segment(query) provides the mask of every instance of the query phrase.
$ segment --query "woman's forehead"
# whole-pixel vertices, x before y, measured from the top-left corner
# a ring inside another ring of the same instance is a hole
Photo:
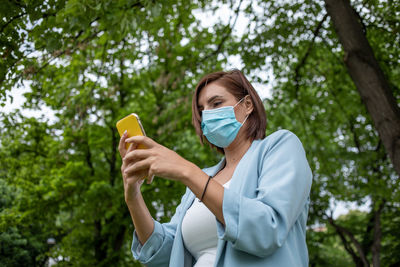
[[[200,91],[198,99],[198,104],[199,106],[203,106],[208,100],[209,99],[218,95],[218,96],[227,97],[232,96],[225,87],[222,86],[215,83],[211,83],[206,86]]]

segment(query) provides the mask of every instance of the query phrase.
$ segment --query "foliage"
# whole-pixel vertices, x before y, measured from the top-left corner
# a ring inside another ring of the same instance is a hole
[[[227,22],[216,21],[212,27],[204,28],[193,13],[217,10],[221,2],[199,1],[100,0],[64,0],[34,1],[5,1],[0,8],[3,19],[0,24],[0,104],[12,98],[11,90],[29,84],[23,109],[41,109],[44,105],[55,112],[55,118],[28,118],[19,112],[1,113],[0,134],[0,250],[5,266],[42,265],[51,258],[61,266],[130,266],[136,264],[130,254],[133,226],[124,202],[117,147],[119,139],[115,126],[117,120],[133,111],[140,115],[147,135],[202,167],[213,165],[219,158],[216,152],[200,145],[191,125],[191,97],[195,84],[203,74],[226,67],[228,56],[239,56],[243,63],[243,69],[252,82],[273,84],[273,96],[265,101],[269,123],[267,133],[283,128],[291,130],[302,139],[314,176],[309,221],[309,226],[326,225],[327,232],[309,232],[310,265],[323,266],[334,262],[341,266],[351,265],[352,260],[329,220],[332,201],[354,202],[370,206],[370,213],[357,213],[334,222],[350,230],[367,248],[373,240],[370,221],[381,207],[382,235],[381,262],[388,266],[398,264],[399,234],[399,183],[378,136],[343,63],[343,52],[321,1],[252,1],[229,4],[233,15]],[[357,1],[351,1],[363,22],[368,39],[398,101],[400,97],[399,64],[398,6],[392,1]],[[163,222],[169,220],[184,190],[183,185],[156,177],[153,183],[141,188],[153,216]],[[239,12],[246,16],[250,23],[242,36],[236,36],[232,30]],[[267,72],[273,72],[274,82],[262,78]],[[47,243],[49,238],[57,240],[54,245]]]

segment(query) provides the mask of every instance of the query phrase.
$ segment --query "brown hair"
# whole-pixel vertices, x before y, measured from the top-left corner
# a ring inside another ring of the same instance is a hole
[[[200,138],[201,143],[208,142],[201,130],[201,112],[198,106],[198,98],[201,90],[209,84],[215,82],[222,86],[238,100],[238,101],[247,95],[249,95],[253,105],[253,110],[247,119],[245,125],[246,137],[252,141],[258,139],[263,139],[265,136],[267,122],[265,109],[261,100],[254,88],[242,73],[242,72],[236,69],[227,72],[221,71],[208,74],[201,79],[197,85],[192,100],[192,122],[197,134]],[[217,150],[223,153],[223,149],[218,147]],[[214,145],[210,144],[212,147],[216,147]]]

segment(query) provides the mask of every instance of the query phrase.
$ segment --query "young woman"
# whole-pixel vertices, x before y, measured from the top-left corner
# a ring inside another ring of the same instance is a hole
[[[294,134],[286,130],[280,130],[265,138],[266,122],[265,111],[261,100],[251,84],[239,70],[207,74],[197,85],[193,98],[192,107],[193,124],[202,142],[207,142],[224,154],[224,158],[216,165],[202,170],[173,151],[159,144],[147,137],[138,136],[129,138],[121,137],[119,148],[123,161],[121,169],[124,181],[125,199],[135,226],[132,248],[133,257],[148,266],[169,266],[173,267],[188,266],[225,266],[229,267],[242,266],[308,266],[308,255],[305,237],[312,175],[301,142]],[[142,177],[154,175],[181,182],[188,188],[170,222],[161,224],[152,218],[142,198],[140,187],[143,182]],[[149,149],[134,149],[140,144],[145,144]],[[125,148],[126,142],[132,144],[127,152]]]

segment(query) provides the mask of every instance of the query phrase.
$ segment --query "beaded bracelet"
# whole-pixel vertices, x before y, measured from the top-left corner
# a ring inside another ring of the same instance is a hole
[[[210,181],[213,177],[211,176],[210,175],[206,184],[200,200],[201,203],[203,199],[207,188]]]

